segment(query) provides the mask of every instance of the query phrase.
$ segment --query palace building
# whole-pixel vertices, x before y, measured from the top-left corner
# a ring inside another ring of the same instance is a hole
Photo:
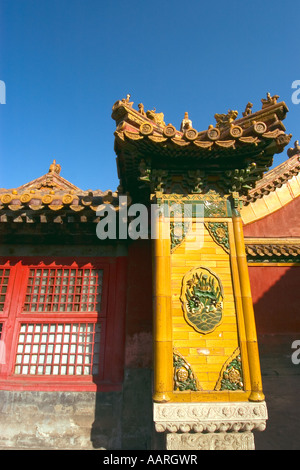
[[[112,116],[116,123],[115,150],[120,183],[116,191],[81,190],[63,177],[60,165],[54,160],[47,173],[17,188],[0,190],[0,364],[1,427],[0,449],[33,449],[255,449],[255,434],[268,430],[268,397],[264,394],[262,367],[275,353],[291,348],[291,337],[296,339],[300,331],[297,296],[300,273],[300,225],[298,215],[300,188],[300,149],[297,142],[287,152],[287,160],[273,169],[273,155],[284,152],[291,139],[282,123],[288,111],[286,104],[267,94],[259,111],[247,106],[241,118],[236,111],[215,115],[215,125],[209,123],[206,130],[196,131],[187,112],[179,129],[164,122],[164,114],[144,110],[142,103],[135,109],[129,95],[113,105]],[[132,220],[134,204],[142,204],[149,212],[149,231],[154,222],[157,236],[130,237],[126,229]],[[98,237],[97,230],[107,208],[115,215],[116,237]],[[163,211],[152,220],[150,212],[154,204]],[[181,207],[190,207],[187,222],[183,223]]]

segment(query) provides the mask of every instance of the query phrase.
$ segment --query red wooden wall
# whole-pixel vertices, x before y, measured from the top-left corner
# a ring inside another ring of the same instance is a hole
[[[258,334],[278,334],[295,333],[300,332],[300,265],[288,266],[283,264],[279,265],[267,265],[267,262],[265,266],[249,266],[249,272]],[[247,225],[244,228],[244,234],[245,238],[249,237],[258,238],[287,238],[300,237],[300,197],[292,201],[280,209],[262,219]]]

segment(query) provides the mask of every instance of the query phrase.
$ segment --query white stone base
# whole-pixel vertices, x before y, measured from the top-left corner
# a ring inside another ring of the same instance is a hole
[[[231,433],[221,432],[219,433],[168,433],[166,436],[166,450],[189,450],[193,451],[204,450],[253,450],[255,449],[253,433],[249,432],[233,432]]]
[[[166,445],[168,450],[215,450],[219,449],[238,450],[251,450],[255,448],[254,441],[253,430],[263,431],[266,428],[267,412],[266,402],[222,402],[204,403],[200,403],[154,403],[153,409],[154,415],[155,428],[157,432],[166,432]]]

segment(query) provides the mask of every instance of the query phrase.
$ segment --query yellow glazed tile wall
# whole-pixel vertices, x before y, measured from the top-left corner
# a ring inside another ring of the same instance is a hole
[[[172,319],[173,337],[173,345],[184,357],[191,366],[199,381],[203,390],[208,391],[214,390],[224,364],[234,352],[238,346],[238,340],[237,323],[229,254],[213,240],[207,229],[203,227],[203,248],[190,249],[192,241],[188,238],[172,252],[171,260]],[[180,300],[182,280],[186,273],[193,269],[202,266],[214,272],[220,278],[223,288],[223,316],[221,324],[211,333],[203,334],[198,332],[186,322]],[[228,223],[232,223],[230,219],[222,219]]]

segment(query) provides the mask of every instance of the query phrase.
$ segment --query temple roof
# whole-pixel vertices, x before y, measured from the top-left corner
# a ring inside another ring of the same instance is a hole
[[[277,102],[278,96],[272,96],[268,93],[266,99],[262,99],[262,108],[252,114],[252,104],[248,103],[242,117],[237,119],[238,111],[229,110],[227,114],[215,114],[215,125],[209,124],[207,129],[199,132],[192,127],[192,123],[187,113],[182,121],[180,131],[173,124],[165,124],[163,113],[158,113],[154,110],[145,112],[143,104],[138,104],[138,110],[134,109],[129,95],[124,99],[115,103],[113,107],[112,118],[116,121],[115,144],[121,186],[127,190],[132,191],[138,186],[137,181],[144,177],[151,175],[152,170],[165,170],[171,173],[193,170],[203,170],[222,179],[225,171],[233,171],[237,172],[244,171],[243,177],[245,181],[244,188],[236,188],[244,194],[255,185],[255,181],[261,178],[273,163],[273,154],[282,152],[292,136],[285,134],[285,128],[282,122],[289,110],[284,102]]]
[[[84,191],[60,176],[61,167],[54,161],[50,166],[48,173],[14,189],[0,189],[0,243],[36,243],[40,244],[67,243],[75,243],[94,244],[99,242],[96,233],[96,225],[100,219],[96,211],[108,204],[118,211],[120,202],[118,193],[110,190],[104,191],[99,190],[93,191],[89,190]],[[127,198],[126,202],[130,205],[131,199]]]
[[[61,170],[61,166],[55,162],[57,160],[53,160],[49,167],[49,171],[45,174],[31,181],[20,186],[16,190],[20,193],[24,191],[31,190],[45,192],[52,190],[58,192],[59,190],[66,191],[68,190],[73,192],[82,193],[82,190],[65,179],[60,175]]]
[[[27,209],[34,211],[45,209],[51,210],[57,212],[64,208],[74,212],[80,212],[86,209],[95,212],[98,206],[104,203],[109,203],[115,206],[118,206],[118,194],[109,190],[104,192],[100,190],[92,191],[90,190],[84,191],[65,179],[60,174],[61,168],[59,164],[54,160],[47,173],[25,184],[13,189],[0,189],[0,211],[4,209],[8,209],[15,212]]]

